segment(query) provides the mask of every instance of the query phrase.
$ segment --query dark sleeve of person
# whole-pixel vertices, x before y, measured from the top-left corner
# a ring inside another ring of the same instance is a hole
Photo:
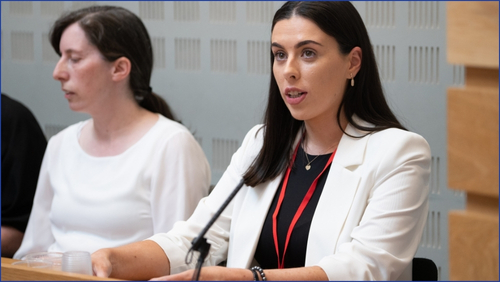
[[[14,227],[20,231],[25,232],[32,206],[41,164],[47,144],[46,139],[36,119],[30,111],[22,104],[10,98],[2,93],[1,98],[1,155],[2,159],[1,168],[1,200],[2,204],[1,215],[1,225]]]

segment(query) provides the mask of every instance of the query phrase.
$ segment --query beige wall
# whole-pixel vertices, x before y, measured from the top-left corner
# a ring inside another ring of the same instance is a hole
[[[467,192],[467,202],[465,211],[450,211],[449,216],[449,280],[499,280],[498,234],[499,220],[498,212],[499,188],[499,149],[499,86],[498,82],[499,72],[499,24],[499,2],[447,2],[447,29],[448,62],[452,64],[463,64],[466,70],[465,87],[448,89],[448,184],[450,188]]]

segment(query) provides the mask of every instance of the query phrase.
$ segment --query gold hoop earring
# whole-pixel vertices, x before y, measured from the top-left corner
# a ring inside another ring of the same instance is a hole
[[[354,84],[355,84],[354,79],[352,75],[352,73],[350,74],[351,78],[351,85],[353,88]]]

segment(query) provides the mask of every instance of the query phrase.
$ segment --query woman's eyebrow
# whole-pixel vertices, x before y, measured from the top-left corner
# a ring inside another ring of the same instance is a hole
[[[273,47],[275,47],[283,49],[285,48],[281,45],[275,42],[274,42],[270,45]]]
[[[84,51],[68,48],[70,49],[68,49],[61,51],[61,55],[62,53],[70,55],[73,54],[82,54],[83,52]]]
[[[305,40],[303,41],[302,41],[296,44],[295,47],[296,49],[308,44],[315,44],[321,46],[323,45],[313,40]]]
[[[323,45],[313,40],[305,40],[296,44],[295,47],[297,49],[305,45],[310,44],[315,44],[321,46]],[[279,48],[283,48],[284,50],[284,47],[278,43],[277,42],[273,42],[271,45],[271,46]]]

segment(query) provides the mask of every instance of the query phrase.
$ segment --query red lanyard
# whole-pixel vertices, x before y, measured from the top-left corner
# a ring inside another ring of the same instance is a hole
[[[297,152],[301,143],[300,141],[296,148],[294,153],[290,164],[287,170],[283,183],[282,190],[281,190],[276,208],[273,214],[273,235],[276,252],[278,259],[278,268],[283,270],[285,256],[289,241],[294,227],[310,200],[316,188],[318,180],[323,173],[326,169],[331,163],[335,154],[336,150],[332,153],[326,165],[321,172],[316,178],[311,185],[294,216],[288,230],[284,247],[282,258],[280,260],[279,250],[277,230],[277,216],[279,212],[281,205],[283,201],[291,169],[295,160]]]

